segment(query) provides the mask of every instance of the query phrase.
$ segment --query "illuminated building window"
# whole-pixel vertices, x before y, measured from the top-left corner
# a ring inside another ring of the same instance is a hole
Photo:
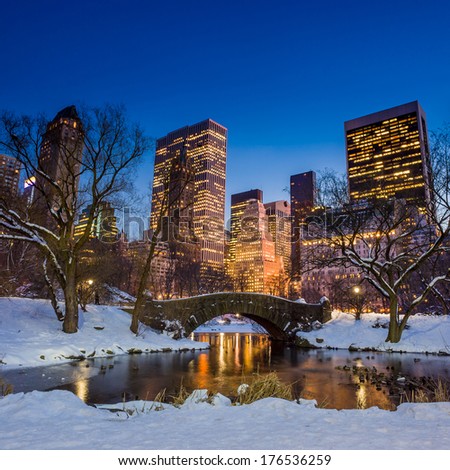
[[[430,167],[428,143],[425,114],[417,101],[349,121],[345,123],[348,170],[348,180],[350,197],[353,201],[395,198],[402,198],[414,203],[421,207],[432,203],[430,194],[431,176],[428,171]]]

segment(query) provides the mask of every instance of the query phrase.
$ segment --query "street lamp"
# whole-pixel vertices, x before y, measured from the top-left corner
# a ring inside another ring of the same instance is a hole
[[[93,288],[94,298],[94,303],[95,305],[99,305],[99,296],[98,289],[97,291],[98,286],[95,286],[94,290]],[[86,281],[88,285],[91,289],[94,284],[94,280],[93,279],[89,279]]]
[[[353,289],[353,293],[355,294],[356,298],[356,314],[355,318],[358,320],[360,319],[362,307],[361,302],[361,296],[360,298],[361,292],[361,288],[358,286],[354,286]]]

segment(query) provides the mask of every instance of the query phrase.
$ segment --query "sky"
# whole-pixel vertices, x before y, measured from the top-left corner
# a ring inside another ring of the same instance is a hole
[[[435,130],[450,122],[450,37],[448,33],[450,3],[444,0],[414,1],[380,0],[376,2],[323,0],[309,1],[279,1],[127,0],[79,0],[75,2],[56,0],[0,0],[1,12],[0,42],[1,46],[0,108],[26,114],[44,113],[51,118],[61,109],[69,104],[99,106],[107,103],[124,104],[132,121],[139,122],[149,136],[158,138],[178,128],[211,118],[228,128],[227,203],[233,193],[258,188],[264,190],[264,202],[288,198],[289,176],[300,172],[330,168],[338,172],[345,172],[344,121],[419,99],[428,117],[428,129]],[[144,192],[152,180],[154,154],[146,155],[137,183]]]

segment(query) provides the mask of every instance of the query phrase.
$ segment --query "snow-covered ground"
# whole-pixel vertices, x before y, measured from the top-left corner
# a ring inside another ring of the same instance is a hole
[[[27,367],[48,365],[73,360],[74,357],[99,357],[126,354],[131,350],[139,350],[143,352],[200,348],[208,348],[209,344],[194,342],[188,339],[176,341],[164,334],[158,334],[148,328],[143,327],[138,336],[133,335],[129,329],[131,316],[116,307],[89,305],[86,313],[80,312],[80,330],[74,334],[63,334],[61,323],[57,321],[49,301],[17,298],[0,298],[0,373],[3,368]]]
[[[337,410],[317,408],[314,402],[303,400],[301,404],[272,398],[262,400],[250,405],[234,406],[224,397],[217,398],[214,405],[190,400],[179,409],[165,403],[160,411],[150,402],[135,402],[116,405],[117,412],[89,406],[68,391],[50,391],[12,394],[0,399],[0,449],[450,449],[450,403],[418,404],[401,404],[395,412],[371,408],[364,410]],[[131,348],[143,351],[205,347],[205,343],[195,343],[188,340],[176,341],[145,328],[137,338],[129,332],[129,315],[115,307],[89,306],[88,312],[82,315],[79,332],[72,335],[64,334],[47,301],[0,297],[0,370],[13,367],[46,365],[69,360],[71,356],[126,354]],[[387,329],[372,327],[387,321],[387,316],[367,314],[357,323],[351,315],[335,314],[333,320],[320,329],[301,335],[317,346],[344,348],[353,347],[400,350],[414,352],[449,352],[450,334],[450,319],[446,317],[414,316],[399,345],[384,344]],[[249,328],[241,323],[239,328]],[[229,325],[235,331],[237,325]]]
[[[168,405],[163,405],[163,410],[157,412],[150,402],[137,402],[125,404],[132,414],[121,411],[114,413],[87,405],[70,392],[54,391],[11,395],[0,400],[0,449],[237,449],[450,449],[450,403],[420,404],[403,404],[394,412],[372,408],[364,410],[341,410],[319,409],[314,406],[314,402],[306,401],[302,404],[272,398],[264,399],[249,405],[231,406],[224,396],[213,405],[190,401],[178,409]],[[123,404],[118,404],[116,408],[123,411]]]
[[[401,341],[397,344],[384,342],[388,332],[387,328],[389,319],[388,315],[371,313],[362,315],[358,322],[352,314],[333,312],[333,318],[319,329],[308,332],[299,332],[298,336],[307,339],[312,345],[323,348],[329,347],[333,348],[346,349],[350,347],[359,348],[370,348],[380,351],[398,351],[420,353],[439,353],[450,354],[450,316],[414,315],[408,321],[408,328],[403,333]]]

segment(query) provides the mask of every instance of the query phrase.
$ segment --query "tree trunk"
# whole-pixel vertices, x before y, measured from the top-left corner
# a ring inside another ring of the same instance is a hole
[[[397,343],[400,341],[403,330],[400,323],[398,313],[398,302],[397,298],[390,298],[390,315],[389,328],[388,335],[385,341],[393,343]]]
[[[50,279],[47,269],[47,258],[44,258],[43,266],[44,274],[44,278],[47,285],[49,295],[52,307],[59,321],[63,321],[64,317],[64,315],[59,306],[57,300],[52,281]]]
[[[154,234],[150,243],[150,247],[148,255],[141,276],[135,304],[132,315],[132,319],[130,329],[134,334],[138,334],[139,321],[145,304],[145,292],[151,268],[151,264],[154,257],[156,244],[156,237]]]
[[[66,284],[64,289],[65,305],[65,315],[63,325],[63,331],[66,333],[76,333],[78,329],[78,302],[76,286],[76,263],[74,259],[67,261],[66,278]]]

